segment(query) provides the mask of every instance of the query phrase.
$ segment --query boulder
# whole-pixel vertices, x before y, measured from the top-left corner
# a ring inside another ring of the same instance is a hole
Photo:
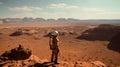
[[[0,60],[21,60],[28,59],[31,55],[32,54],[31,50],[27,49],[29,48],[25,49],[23,46],[19,45],[19,47],[12,49],[9,51],[7,51],[1,55]]]

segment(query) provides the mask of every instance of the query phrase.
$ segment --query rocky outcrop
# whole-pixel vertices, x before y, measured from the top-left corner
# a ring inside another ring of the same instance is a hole
[[[120,52],[120,33],[119,33],[113,37],[110,41],[109,45],[108,46],[109,49]]]
[[[27,49],[26,50],[23,46],[19,45],[19,47],[12,49],[9,51],[7,51],[0,56],[0,60],[21,60],[28,59],[31,55],[32,54],[31,50]]]
[[[25,35],[30,35],[37,34],[39,32],[36,30],[28,30],[22,29],[18,29],[18,30],[10,34],[10,36],[19,36],[24,34]]]
[[[23,34],[22,30],[18,30],[10,34],[10,36],[19,36]]]
[[[81,34],[79,34],[81,35],[76,38],[79,39],[83,39],[91,41],[97,41],[95,40],[104,41],[110,41],[112,38],[114,36],[118,33],[120,32],[120,26],[118,26],[107,24],[103,24],[99,25],[99,26],[95,28],[91,28],[85,31]]]

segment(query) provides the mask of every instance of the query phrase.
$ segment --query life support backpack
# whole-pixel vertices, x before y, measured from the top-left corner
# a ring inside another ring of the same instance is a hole
[[[56,38],[50,38],[50,43],[49,43],[51,51],[52,50],[53,50],[57,48],[58,48],[57,41],[58,43],[58,39]]]
[[[55,45],[51,44],[50,45],[50,50],[53,50],[57,47]]]

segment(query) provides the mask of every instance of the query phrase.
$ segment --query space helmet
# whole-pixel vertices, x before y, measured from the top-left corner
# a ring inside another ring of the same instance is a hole
[[[58,31],[54,31],[50,34],[53,36],[58,36],[59,34],[59,32]]]

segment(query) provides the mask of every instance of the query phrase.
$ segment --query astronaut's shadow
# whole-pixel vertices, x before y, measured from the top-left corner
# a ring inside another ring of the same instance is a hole
[[[42,63],[37,63],[33,65],[32,65],[28,67],[56,67],[54,63],[52,62],[46,62]]]

